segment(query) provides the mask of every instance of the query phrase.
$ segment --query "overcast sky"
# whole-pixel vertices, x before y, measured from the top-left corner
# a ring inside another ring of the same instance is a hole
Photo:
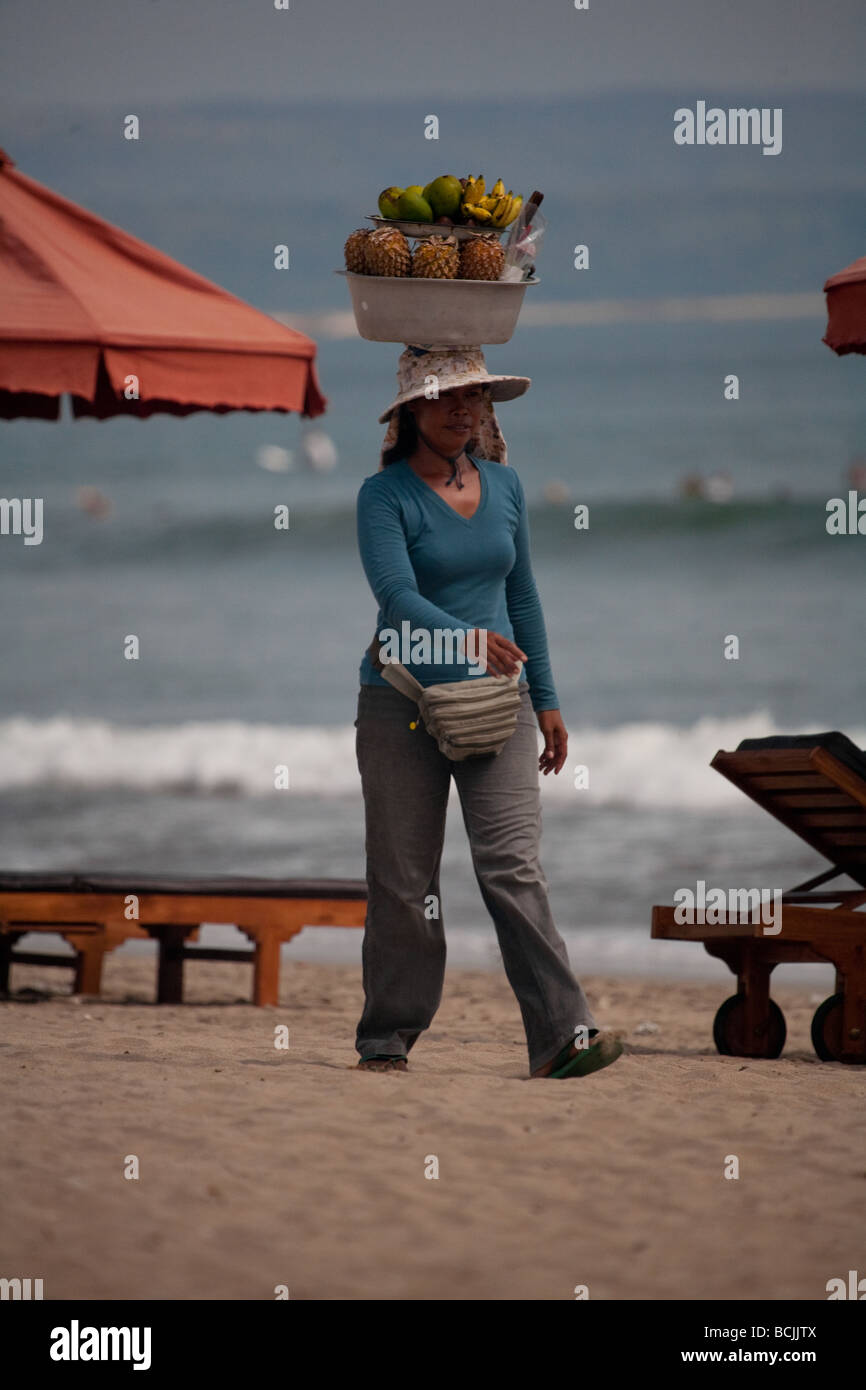
[[[750,92],[760,106],[763,92],[808,88],[863,90],[866,53],[866,0],[589,0],[589,11],[575,11],[573,0],[321,0],[290,0],[289,11],[276,11],[272,0],[0,0],[0,104],[9,117],[28,105],[101,103],[135,110],[144,103],[233,97],[283,101],[289,98],[331,97],[380,99],[386,96],[591,93],[624,88],[666,89],[690,101],[719,88]]]

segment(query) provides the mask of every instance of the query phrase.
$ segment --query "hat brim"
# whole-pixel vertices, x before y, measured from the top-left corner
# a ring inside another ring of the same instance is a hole
[[[451,390],[458,389],[464,384],[477,384],[489,386],[492,401],[501,402],[514,399],[525,393],[531,384],[531,378],[527,377],[491,374],[490,376],[479,380],[477,377],[465,383],[457,382],[441,391],[444,396]],[[425,390],[422,386],[416,391],[398,397],[378,418],[379,423],[386,423],[398,407],[411,401],[425,397]]]

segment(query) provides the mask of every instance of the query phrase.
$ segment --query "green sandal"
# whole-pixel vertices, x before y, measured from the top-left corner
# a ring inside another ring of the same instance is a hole
[[[586,1048],[579,1048],[572,1057],[571,1050],[574,1045],[571,1041],[555,1059],[553,1069],[548,1075],[552,1078],[560,1079],[575,1076],[583,1076],[599,1070],[613,1063],[623,1053],[623,1044],[619,1038],[610,1033],[598,1033]]]

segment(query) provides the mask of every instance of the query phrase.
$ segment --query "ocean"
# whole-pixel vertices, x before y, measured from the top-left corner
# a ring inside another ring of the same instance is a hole
[[[529,393],[497,414],[529,500],[534,564],[571,749],[559,778],[543,778],[543,861],[555,913],[577,969],[727,975],[698,945],[649,941],[650,908],[701,877],[716,886],[793,886],[824,863],[708,767],[712,755],[750,735],[839,729],[866,746],[866,537],[827,535],[826,503],[851,487],[849,469],[866,455],[866,364],[823,346],[822,279],[862,252],[863,196],[847,184],[822,191],[821,235],[807,217],[808,191],[765,192],[764,221],[749,222],[755,188],[725,190],[725,216],[693,199],[689,267],[678,281],[676,244],[661,249],[664,262],[593,281],[590,300],[777,292],[791,303],[730,320],[705,308],[631,321],[613,311],[591,326],[557,322],[556,306],[588,300],[561,262],[573,229],[556,225],[556,197],[550,198],[552,233],[539,262],[538,304],[509,344],[485,349],[490,369],[532,376]],[[0,493],[44,499],[44,539],[38,547],[0,536],[0,868],[363,877],[363,811],[353,750],[358,667],[377,614],[356,551],[353,502],[362,479],[375,471],[400,347],[326,333],[327,315],[347,309],[338,268],[343,238],[370,208],[343,194],[339,221],[331,204],[311,201],[304,242],[319,246],[297,296],[258,285],[253,301],[270,312],[302,312],[320,324],[318,372],[330,409],[315,423],[271,414],[102,422],[6,423],[0,437]],[[458,805],[452,802],[443,867],[443,910],[452,964],[495,966],[499,955],[473,874]],[[162,247],[219,280],[226,239],[184,254],[179,204],[166,196]],[[289,949],[298,959],[359,959],[361,932],[309,929]],[[756,274],[774,201],[803,215],[784,224],[777,276]],[[634,229],[663,224],[658,188],[635,192],[627,214]],[[336,467],[323,473],[304,465],[304,437],[324,429],[336,450]],[[727,501],[682,497],[684,477],[726,474]],[[621,239],[622,197],[598,176],[591,195]],[[732,220],[750,231],[756,262],[724,258]],[[262,448],[290,451],[294,466],[281,473],[260,466]],[[368,151],[365,169],[375,191],[396,177]],[[119,214],[103,185],[100,212],[147,237],[146,227]],[[797,977],[833,982],[830,967],[790,967]],[[740,400],[723,399],[726,374],[740,377]],[[82,487],[98,492],[106,514],[88,511]],[[275,764],[288,765],[289,789],[273,790]],[[589,529],[574,529],[574,506],[589,505]],[[573,766],[590,767],[589,789],[575,789]],[[289,506],[289,530],[273,528],[277,505]],[[724,659],[725,638],[739,637],[739,660]],[[139,659],[125,660],[124,642],[139,637]]]

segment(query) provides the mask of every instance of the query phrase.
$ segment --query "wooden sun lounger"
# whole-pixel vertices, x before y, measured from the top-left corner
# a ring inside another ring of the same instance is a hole
[[[676,923],[672,906],[653,906],[652,938],[702,941],[707,952],[725,961],[738,978],[738,993],[724,1002],[715,1016],[713,1034],[720,1054],[776,1058],[784,1046],[786,1031],[784,1015],[769,995],[769,976],[777,963],[829,960],[836,968],[835,993],[818,1007],[812,1023],[812,1043],[820,1059],[866,1064],[866,912],[861,910],[866,904],[866,755],[840,733],[744,741],[735,752],[718,751],[710,765],[831,862],[832,867],[782,894],[780,933],[768,936],[761,922],[749,916],[728,915],[717,925]],[[816,891],[820,886],[844,874],[863,887],[854,890]]]
[[[368,886],[361,880],[274,880],[238,877],[208,878],[162,878],[137,875],[95,875],[20,873],[0,873],[0,993],[8,993],[9,967],[18,963],[74,967],[76,993],[99,994],[103,956],[129,938],[158,940],[157,1003],[182,1003],[184,960],[249,961],[253,963],[253,1002],[258,1005],[278,1004],[280,948],[308,925],[364,926]],[[218,949],[189,946],[188,942],[197,941],[201,923],[235,924],[252,942],[252,949]],[[15,951],[15,944],[23,934],[36,931],[58,933],[75,949],[75,957]],[[128,917],[130,896],[137,898],[136,917]]]

